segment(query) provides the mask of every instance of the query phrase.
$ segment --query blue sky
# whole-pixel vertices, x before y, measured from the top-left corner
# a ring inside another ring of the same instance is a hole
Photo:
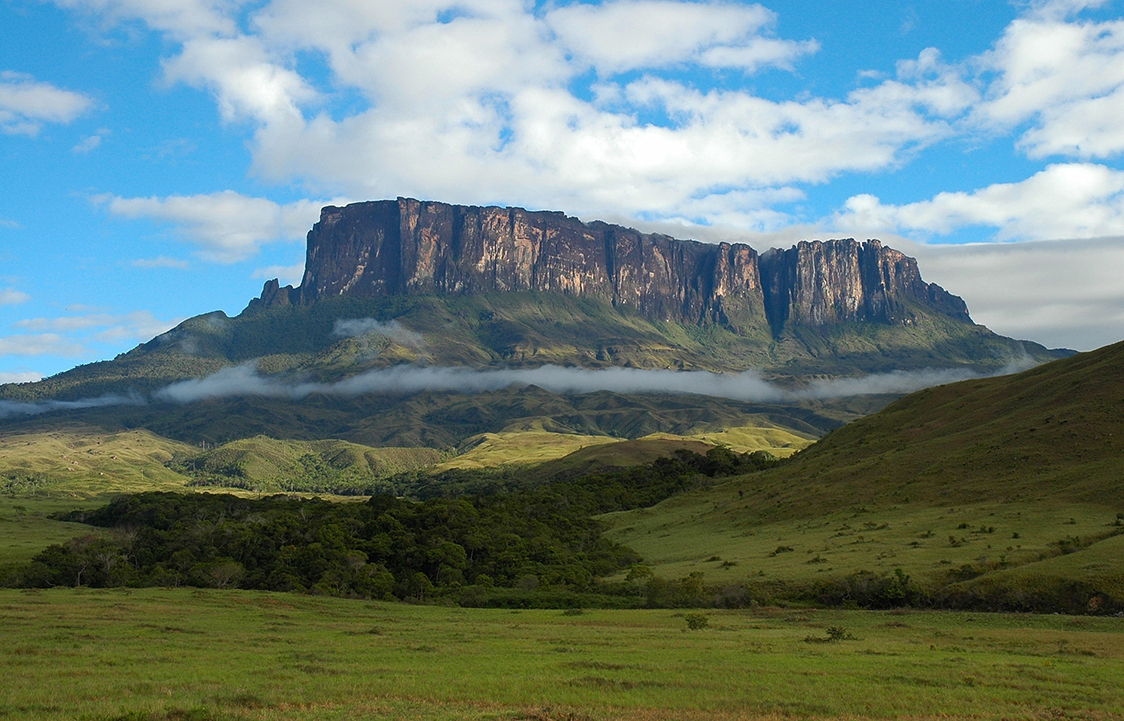
[[[876,237],[919,257],[923,275],[965,298],[975,318],[1001,333],[1084,350],[1124,338],[1124,122],[1124,22],[1120,2],[1069,0],[1013,3],[954,0],[939,3],[631,1],[535,4],[504,0],[384,2],[373,0],[219,2],[203,0],[9,0],[0,14],[0,382],[29,380],[128,350],[186,317],[217,309],[237,314],[268,277],[299,280],[305,235],[323,204],[405,195],[453,202],[558,209],[588,220],[601,218],[708,240],[742,240],[762,249],[803,238]]]

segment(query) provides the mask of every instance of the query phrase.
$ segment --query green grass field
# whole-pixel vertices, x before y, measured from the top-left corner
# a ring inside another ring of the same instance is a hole
[[[0,591],[0,659],[6,679],[0,686],[0,717],[8,719],[168,720],[173,719],[512,719],[543,721],[621,719],[665,720],[790,719],[1080,719],[1102,721],[1124,718],[1124,620],[1108,618],[915,612],[853,612],[765,608],[705,613],[707,628],[689,631],[685,613],[673,611],[504,611],[404,605],[278,594],[177,589],[104,591],[59,589],[44,591]],[[851,637],[826,643],[831,626]]]
[[[964,565],[993,572],[1010,566],[1035,565],[1045,556],[1051,558],[1059,553],[1058,541],[1075,537],[1087,542],[1118,531],[1113,512],[1092,504],[992,503],[945,507],[923,505],[873,508],[854,506],[811,518],[782,518],[771,523],[748,519],[736,505],[739,499],[735,483],[705,491],[676,497],[652,508],[613,514],[604,518],[613,526],[609,537],[637,550],[657,574],[675,578],[701,571],[707,583],[750,580],[778,583],[814,581],[864,571],[887,573],[899,567],[929,588],[946,581]],[[1095,553],[1099,543],[1071,553],[1071,578],[1081,577],[1081,561]],[[1124,581],[1124,566],[1114,575]]]

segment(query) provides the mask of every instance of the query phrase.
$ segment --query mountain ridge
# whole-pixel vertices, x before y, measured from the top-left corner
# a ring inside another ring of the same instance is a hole
[[[910,306],[915,304],[971,324],[965,301],[934,284],[923,282],[916,260],[873,239],[862,242],[851,239],[801,241],[789,249],[773,249],[761,255],[749,245],[682,240],[598,221],[587,223],[559,212],[457,205],[400,198],[326,207],[308,235],[305,270],[299,287],[281,286],[274,278],[247,310],[310,303],[331,296],[375,297],[409,295],[542,291],[597,298],[617,307],[628,306],[650,320],[696,324],[714,321],[745,335],[765,331],[777,338],[790,322],[820,327],[849,321],[908,325],[915,320]]]

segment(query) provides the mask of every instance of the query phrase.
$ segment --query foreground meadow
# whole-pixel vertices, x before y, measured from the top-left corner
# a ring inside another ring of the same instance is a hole
[[[781,609],[705,612],[705,629],[694,611],[520,611],[403,605],[283,594],[189,589],[54,589],[39,591],[0,590],[0,718],[109,720],[216,719],[669,719],[873,718],[1080,719],[1124,719],[1124,620],[1117,618]]]

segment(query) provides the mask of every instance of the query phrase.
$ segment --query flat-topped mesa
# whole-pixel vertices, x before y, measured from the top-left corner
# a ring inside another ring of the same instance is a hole
[[[250,308],[309,303],[335,296],[380,297],[399,294],[470,294],[515,291],[542,291],[592,297],[635,310],[650,319],[686,323],[717,322],[743,333],[768,328],[778,334],[789,321],[818,325],[855,320],[907,323],[906,302],[912,301],[969,321],[963,301],[921,280],[914,260],[875,241],[860,243],[853,240],[801,243],[788,251],[771,251],[762,257],[745,244],[709,244],[651,234],[601,222],[586,223],[561,213],[497,207],[460,206],[401,198],[325,208],[308,236],[305,271],[300,288],[282,287],[275,281],[266,282],[261,299],[253,301]]]

